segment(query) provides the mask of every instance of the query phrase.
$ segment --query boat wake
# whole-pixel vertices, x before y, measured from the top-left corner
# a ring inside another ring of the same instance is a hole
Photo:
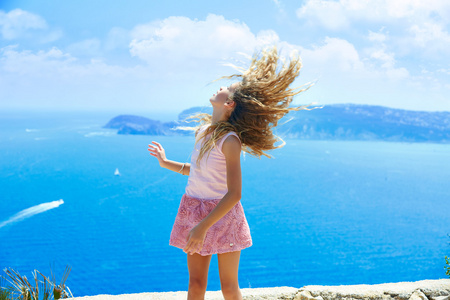
[[[44,203],[25,209],[19,212],[12,216],[8,219],[0,223],[0,228],[4,227],[4,226],[18,222],[33,216],[40,213],[47,211],[51,209],[59,207],[59,206],[65,202],[61,198],[60,200]]]

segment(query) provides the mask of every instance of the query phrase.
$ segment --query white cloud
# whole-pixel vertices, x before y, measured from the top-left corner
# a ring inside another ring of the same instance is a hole
[[[316,38],[317,44],[310,46],[300,46],[280,40],[277,32],[270,30],[252,31],[244,22],[228,20],[219,15],[209,15],[206,19],[200,20],[183,17],[172,17],[136,26],[131,30],[112,28],[103,40],[93,38],[73,43],[62,50],[55,47],[38,51],[23,50],[18,46],[8,46],[0,49],[0,96],[1,106],[5,107],[4,101],[12,99],[18,103],[30,103],[35,106],[93,108],[116,108],[126,110],[179,110],[198,105],[206,105],[214,87],[204,85],[219,77],[233,73],[232,69],[223,66],[222,62],[236,62],[242,60],[241,52],[250,55],[265,45],[277,44],[286,57],[292,50],[298,50],[304,63],[299,81],[304,82],[319,79],[319,83],[305,94],[312,101],[318,100],[321,104],[345,102],[368,103],[382,105],[391,105],[393,100],[412,94],[418,100],[426,92],[423,87],[430,85],[438,92],[445,86],[437,75],[448,76],[444,71],[414,77],[397,59],[397,55],[388,44],[394,39],[387,30],[371,31],[366,29],[363,39],[366,43],[365,48],[348,39],[334,37]],[[126,60],[135,66],[125,67],[107,63],[112,56],[107,55],[113,52],[123,54],[128,49]],[[412,35],[427,45],[426,34],[418,30]],[[343,21],[332,21],[329,26],[342,27],[353,19],[347,18]],[[439,34],[430,38],[445,37],[444,26]],[[424,89],[422,94],[415,93],[420,88]],[[348,1],[355,5],[360,2]],[[360,9],[354,5],[353,10]]]
[[[37,15],[24,11],[20,9],[15,9],[7,13],[0,11],[0,25],[2,37],[5,39],[10,40],[19,38],[26,34],[30,30],[41,30],[49,28],[46,22],[42,17]]]
[[[58,29],[50,29],[46,21],[41,16],[19,9],[14,9],[7,13],[0,10],[0,33],[2,38],[6,40],[31,39],[36,40],[42,43],[46,43],[54,41],[58,39],[62,36],[62,31]]]
[[[320,22],[324,27],[332,29],[334,24],[337,27],[341,27],[349,22],[356,20],[370,22],[394,22],[400,19],[408,18],[420,22],[432,18],[438,18],[440,22],[448,23],[450,15],[450,2],[446,0],[414,1],[404,0],[341,0],[337,1],[327,0],[309,0],[296,11],[299,18],[310,18],[314,16],[316,21]]]
[[[268,30],[253,34],[246,24],[236,21],[227,20],[222,16],[210,14],[205,20],[193,20],[186,17],[170,17],[164,20],[136,26],[131,32],[130,53],[154,66],[163,64],[167,67],[180,67],[187,66],[211,69],[216,67],[218,62],[232,59],[239,52],[252,54],[255,49],[262,46],[279,42],[279,37],[274,31]]]
[[[272,0],[272,1],[277,7],[281,7],[281,2],[278,0]]]
[[[373,42],[385,42],[387,40],[387,36],[380,31],[381,32],[373,32],[369,30],[369,32],[368,39]]]
[[[405,95],[416,89],[411,86],[422,79],[412,76],[406,68],[398,65],[394,53],[388,51],[383,41],[389,38],[376,35],[378,44],[371,48],[359,50],[356,46],[347,40],[338,38],[325,38],[322,44],[305,47],[299,47],[301,56],[304,63],[304,68],[301,73],[301,79],[308,81],[318,80],[317,84],[304,95],[312,101],[317,101],[321,104],[340,103],[347,102],[401,107],[399,95]],[[418,93],[409,104],[412,106],[417,105]],[[421,110],[426,107],[422,105]]]
[[[108,33],[107,37],[105,41],[105,49],[108,50],[113,50],[117,48],[124,48],[128,49],[128,46],[131,40],[130,32],[128,30],[118,27],[113,27]]]
[[[287,15],[286,14],[286,11],[285,13],[283,2],[282,4],[280,0],[272,0],[273,4],[274,3],[278,10],[278,13],[283,16]]]
[[[39,73],[44,76],[51,70],[64,68],[76,59],[56,48],[53,48],[47,51],[38,51],[36,54],[31,51],[20,51],[16,50],[17,46],[7,46],[9,47],[2,48],[0,54],[2,54],[0,62],[1,69],[4,71],[17,74],[22,74]]]
[[[88,62],[82,61],[68,53],[54,47],[46,51],[40,51],[18,50],[18,46],[8,46],[0,49],[0,107],[24,107],[54,109],[116,109],[121,106],[123,110],[142,108],[146,106],[142,101],[150,96],[148,83],[155,79],[148,70],[140,66],[130,67],[124,67],[107,64],[101,60],[92,59]]]
[[[19,51],[16,46],[8,46],[0,49],[0,74],[5,77],[23,76],[26,78],[40,80],[48,78],[61,82],[73,84],[88,82],[96,78],[101,79],[109,86],[105,77],[99,78],[105,76],[122,80],[134,72],[133,77],[136,78],[142,77],[148,79],[148,76],[142,71],[142,67],[132,67],[128,68],[124,67],[106,64],[100,59],[92,59],[88,62],[81,61],[70,54],[54,47],[47,51],[42,50],[34,52],[29,50]]]
[[[387,76],[390,80],[396,81],[410,77],[410,74],[406,68],[402,67],[397,67],[397,62],[395,58],[395,52],[389,51],[386,42],[389,38],[387,34],[369,32],[368,39],[374,43],[372,47],[364,49],[362,52],[366,55],[367,59],[367,63],[372,69],[379,70],[383,73],[383,76]]]
[[[309,26],[331,30],[336,34],[350,34],[356,43],[355,39],[369,31],[368,41],[375,43],[384,42],[398,56],[414,55],[410,60],[424,59],[436,59],[441,60],[448,57],[448,49],[450,45],[450,1],[446,0],[415,1],[403,0],[340,0],[336,1],[328,0],[307,0],[297,11],[297,16]],[[390,33],[391,39],[386,41],[385,29]],[[383,28],[378,33],[373,31],[373,28]]]
[[[384,28],[383,28],[377,33],[369,31],[369,35],[368,39],[373,42],[372,47],[363,49],[363,51],[371,61],[372,65],[377,65],[384,71],[387,78],[394,82],[398,83],[400,80],[404,80],[409,83],[419,79],[421,75],[413,72],[416,69],[408,70],[408,67],[412,66],[404,58],[399,60],[395,59],[397,55],[390,44],[391,38],[388,33],[384,33]],[[414,67],[416,64],[414,61]]]
[[[67,47],[67,51],[72,54],[79,55],[91,56],[95,57],[101,55],[101,42],[100,40],[96,38],[91,38],[93,39],[88,39],[78,42],[72,44]]]
[[[420,25],[415,25],[411,26],[410,31],[413,35],[413,42],[418,46],[422,48],[426,48],[436,50],[444,50],[447,52],[450,45],[450,34],[439,24],[426,22]]]
[[[345,40],[337,38],[331,38],[327,37],[325,40],[323,45],[319,46],[314,46],[310,49],[305,48],[301,48],[300,53],[305,64],[311,67],[325,71],[331,69],[340,72],[351,72],[363,70],[364,66],[356,49],[353,44]]]
[[[389,79],[396,81],[404,79],[406,79],[411,76],[406,68],[389,68],[386,70],[386,74]]]
[[[265,30],[255,34],[242,22],[225,20],[222,16],[210,15],[204,20],[194,20],[183,17],[171,17],[164,20],[136,26],[130,31],[113,27],[104,41],[96,39],[83,40],[67,46],[64,51],[56,47],[38,51],[22,50],[17,46],[4,47],[0,51],[0,90],[4,90],[1,99],[20,98],[35,105],[31,99],[65,107],[77,106],[96,107],[113,99],[127,102],[127,108],[148,107],[169,109],[179,105],[182,98],[201,99],[196,102],[184,102],[183,109],[195,105],[206,105],[204,99],[209,99],[212,90],[204,85],[221,76],[235,72],[231,68],[223,66],[223,62],[235,61],[239,56],[238,51],[250,54],[261,45],[277,43],[279,39],[275,31]],[[137,58],[131,67],[123,67],[104,63],[105,50],[114,50],[122,47],[124,43],[129,43],[129,54]],[[100,57],[86,62],[86,57]],[[153,102],[147,102],[150,96]],[[157,99],[162,100],[156,104]]]
[[[384,48],[380,48],[382,49],[377,49],[372,51],[370,54],[370,58],[381,61],[383,67],[387,68],[391,68],[394,64],[395,60],[394,59],[394,55],[391,53],[386,53]]]
[[[442,73],[445,74],[450,75],[450,69],[438,69],[437,71],[438,73]]]
[[[348,18],[345,13],[344,8],[339,2],[322,0],[310,0],[296,11],[297,15],[300,19],[305,19],[311,24],[317,23],[330,30],[339,30],[345,28],[349,26],[349,22]]]
[[[212,45],[208,52],[203,52],[206,58],[198,57],[194,49],[178,50],[178,44],[174,42],[175,49],[164,49],[172,51],[170,55],[156,56],[146,64],[134,67],[123,67],[110,65],[100,60],[92,60],[88,62],[79,59],[71,53],[65,52],[55,47],[46,51],[21,51],[15,46],[4,47],[0,52],[0,89],[5,94],[2,99],[18,98],[36,105],[51,107],[82,107],[86,108],[123,107],[126,101],[126,109],[166,109],[179,106],[179,110],[196,105],[206,105],[212,88],[205,88],[204,84],[222,75],[230,74],[231,69],[213,65],[213,61],[221,57],[215,57],[213,50],[218,46]],[[372,57],[361,57],[354,45],[345,40],[336,38],[326,38],[321,45],[305,48],[287,43],[282,41],[278,43],[286,55],[295,49],[299,50],[305,65],[299,80],[303,82],[320,78],[322,82],[312,90],[325,91],[325,96],[331,93],[338,94],[336,85],[344,85],[348,82],[352,82],[372,80],[372,86],[382,85],[386,78],[403,79],[405,74],[394,66],[395,62],[392,56],[381,51]],[[262,31],[257,34],[249,35],[257,45],[279,41],[278,36],[272,31]],[[177,54],[176,61],[192,60],[203,67],[191,69],[191,64],[183,63],[178,66],[169,60]],[[334,96],[332,101],[345,102],[353,99],[345,98],[346,93],[341,93],[338,97]],[[172,40],[179,35],[184,35],[183,31],[171,30],[168,39]],[[241,48],[230,47],[230,53],[220,54],[230,58]],[[380,64],[373,66],[364,59],[368,58],[373,61],[380,60]],[[330,99],[322,97],[319,100],[329,103]],[[215,78],[207,69],[215,69]],[[91,43],[82,40],[81,45]],[[37,99],[35,104],[30,99]],[[227,31],[226,27],[221,29]]]

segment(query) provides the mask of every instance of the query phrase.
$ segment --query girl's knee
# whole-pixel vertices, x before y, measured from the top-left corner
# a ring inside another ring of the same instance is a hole
[[[221,288],[223,295],[225,299],[242,299],[242,298],[238,282],[236,281],[231,281],[229,282],[221,282]]]
[[[202,293],[206,292],[207,284],[207,278],[189,278],[189,290],[193,292],[199,293],[204,292]]]

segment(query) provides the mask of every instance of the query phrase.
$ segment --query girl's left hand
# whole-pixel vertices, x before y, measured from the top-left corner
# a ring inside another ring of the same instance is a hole
[[[189,233],[187,239],[187,243],[186,245],[183,249],[183,251],[191,255],[200,251],[201,251],[206,234],[207,230],[202,227],[201,224],[199,224],[193,228],[192,229]]]

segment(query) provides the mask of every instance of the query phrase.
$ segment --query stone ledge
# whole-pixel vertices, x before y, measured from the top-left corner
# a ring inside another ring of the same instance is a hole
[[[248,288],[241,289],[242,294],[244,299],[251,300],[263,299],[272,300],[278,299],[291,300],[329,300],[333,299],[350,300],[446,300],[450,300],[450,279],[442,279],[438,280],[426,280],[415,282],[385,283],[386,284],[366,285],[318,286],[316,285],[306,286],[299,289],[292,287],[256,288],[252,289]],[[178,292],[144,293],[136,294],[108,295],[103,295],[80,297],[72,298],[76,300],[154,300],[171,299],[169,300],[187,299],[187,291],[180,291]],[[210,300],[223,299],[222,295],[220,291],[207,291],[205,299]]]
[[[160,300],[164,299],[177,300],[183,300],[187,299],[187,291],[180,291],[176,292],[162,292],[133,294],[113,295],[102,295],[71,298],[78,300],[139,300]],[[244,299],[265,299],[269,300],[282,299],[293,299],[299,288],[289,287],[277,287],[273,288],[248,288],[240,289]],[[205,299],[212,300],[224,300],[221,291],[207,291],[206,294]]]
[[[426,280],[415,282],[410,282],[390,283],[371,285],[358,285],[336,286],[305,286],[299,290],[294,299],[297,300],[326,300],[331,299],[354,300],[371,299],[394,300],[416,300],[420,299],[425,300],[450,300],[450,279],[442,279],[440,280]]]

